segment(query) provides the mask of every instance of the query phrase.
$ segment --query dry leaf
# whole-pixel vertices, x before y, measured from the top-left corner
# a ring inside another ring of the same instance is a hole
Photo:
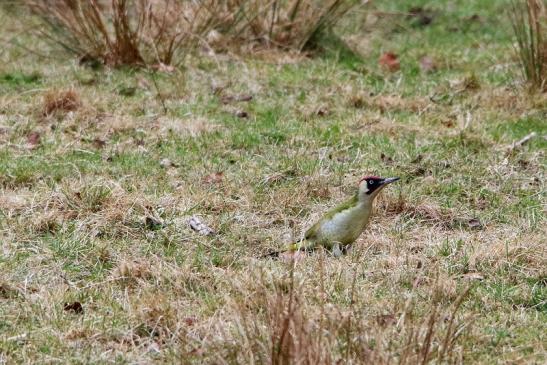
[[[381,66],[392,72],[394,72],[400,69],[400,63],[398,57],[395,53],[390,52],[386,52],[380,56],[379,61],[380,66]]]
[[[31,132],[27,135],[27,142],[29,146],[29,148],[35,148],[40,144],[41,140],[41,136],[39,132],[35,131]]]
[[[99,138],[95,138],[92,143],[95,148],[100,149],[104,147],[105,147],[106,143],[107,142]]]
[[[184,323],[188,326],[193,326],[197,321],[198,320],[194,317],[187,317],[183,319]]]
[[[203,178],[203,182],[207,184],[217,184],[222,182],[224,177],[224,173],[222,172],[218,172],[211,174],[207,175]]]

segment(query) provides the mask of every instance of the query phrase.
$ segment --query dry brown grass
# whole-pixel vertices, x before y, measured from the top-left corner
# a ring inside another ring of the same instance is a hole
[[[72,90],[60,91],[53,90],[46,93],[43,98],[43,109],[42,113],[44,116],[48,116],[56,112],[65,112],[74,111],[78,109],[81,105],[80,97],[76,90],[70,89]]]
[[[224,359],[229,363],[270,362],[274,364],[333,364],[350,361],[379,364],[397,363],[410,364],[435,362],[460,363],[462,358],[461,343],[464,331],[470,334],[470,319],[460,314],[461,305],[466,299],[469,289],[455,289],[452,279],[438,277],[429,284],[427,276],[420,276],[413,279],[413,289],[404,295],[394,307],[371,306],[370,297],[362,296],[364,288],[356,268],[344,272],[326,262],[326,257],[322,256],[315,260],[309,259],[296,263],[290,262],[286,264],[287,274],[271,273],[258,267],[249,272],[250,278],[239,278],[233,281],[234,290],[223,312],[223,321],[215,326],[218,336],[210,336],[211,344],[202,344],[219,349],[213,358]],[[331,305],[336,290],[329,275],[340,274],[344,288],[338,305]],[[229,352],[227,342],[245,343],[243,352]],[[416,300],[423,294],[429,299],[429,305],[424,308],[416,305]],[[424,285],[428,287],[425,293],[418,288]]]
[[[233,22],[226,33],[235,40],[243,43],[246,47],[251,49],[255,46],[264,47],[264,46],[301,51],[305,48],[312,45],[313,39],[323,31],[333,26],[349,11],[359,3],[353,0],[329,0],[325,1],[305,0],[274,0],[270,1],[252,0],[231,0],[226,2],[225,12],[231,15]]]
[[[521,0],[513,2],[510,14],[517,43],[517,48],[523,73],[532,87],[545,91],[547,91],[547,39],[545,39],[545,33],[547,30],[547,9],[544,1],[540,0]]]
[[[83,106],[71,113],[58,112],[58,118],[42,118],[43,90],[68,90],[87,69],[54,60],[46,65],[39,59],[22,65],[43,74],[41,84],[16,84],[1,78],[0,123],[3,127],[0,173],[0,362],[27,363],[265,363],[371,363],[543,363],[545,358],[545,267],[544,150],[540,116],[545,96],[525,93],[509,81],[518,69],[478,72],[480,89],[467,91],[446,81],[453,78],[463,80],[471,67],[479,69],[492,59],[489,49],[471,45],[492,40],[482,27],[460,43],[450,30],[451,45],[434,57],[458,59],[457,48],[478,56],[426,75],[413,75],[406,67],[422,31],[395,32],[381,42],[402,41],[401,65],[402,81],[362,74],[330,60],[302,59],[292,64],[226,58],[200,59],[185,74],[185,85],[179,91],[178,72],[157,77],[166,97],[167,115],[150,87],[139,87],[132,97],[118,94],[120,85],[136,85],[149,73],[107,69],[95,73],[96,82],[76,87]],[[297,263],[256,258],[301,235],[310,224],[353,192],[358,178],[366,172],[404,178],[381,194],[371,225],[346,256],[335,258],[322,251],[299,257]],[[218,234],[203,237],[188,226],[188,216],[197,215]],[[505,148],[529,133],[535,127],[537,136],[508,155]],[[224,104],[248,110],[249,119],[235,118]],[[23,144],[36,131],[42,142],[29,149]],[[224,90],[211,96],[211,83],[221,79]],[[253,95],[252,101],[240,102],[238,95]],[[443,36],[444,23],[433,34]],[[147,224],[147,218],[157,219],[161,224]]]
[[[219,8],[218,2],[209,0],[190,1],[132,0],[25,0],[26,4],[49,26],[43,35],[81,57],[81,62],[99,61],[105,64],[114,66],[123,65],[179,65],[187,53],[193,49],[214,26]]]

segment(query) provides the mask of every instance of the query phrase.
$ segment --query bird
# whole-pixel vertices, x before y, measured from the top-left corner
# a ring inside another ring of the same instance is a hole
[[[289,245],[284,250],[269,252],[262,257],[278,257],[283,253],[288,252],[305,251],[310,252],[319,247],[323,247],[330,251],[336,257],[343,255],[351,245],[361,234],[367,226],[373,210],[373,203],[375,199],[386,186],[400,179],[399,177],[387,178],[383,178],[376,176],[365,176],[359,180],[358,187],[355,193],[352,197],[328,211],[306,231],[304,237],[300,240]]]

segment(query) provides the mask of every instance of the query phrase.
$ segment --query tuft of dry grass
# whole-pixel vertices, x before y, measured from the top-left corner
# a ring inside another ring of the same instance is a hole
[[[523,1],[513,2],[510,14],[514,33],[517,43],[517,50],[524,76],[532,87],[545,91],[547,91],[547,39],[544,38],[547,27],[547,10],[544,1],[540,0],[521,0]]]
[[[359,3],[354,0],[329,0],[325,1],[303,0],[275,0],[271,1],[251,0],[233,0],[226,2],[225,12],[231,16],[233,22],[227,32],[237,41],[247,44],[265,46],[291,50],[300,51],[312,45],[313,39],[323,31],[333,26],[348,12]]]
[[[65,112],[74,111],[78,109],[81,105],[80,97],[77,91],[72,89],[68,90],[62,91],[53,90],[48,92],[44,95],[43,100],[42,114],[45,116],[51,115],[56,112]]]
[[[331,292],[325,259],[323,255],[318,260],[304,259],[303,263],[291,261],[286,264],[287,274],[277,277],[263,272],[261,276],[253,277],[254,285],[244,281],[235,284],[235,297],[228,301],[226,312],[231,313],[229,331],[224,323],[217,328],[223,334],[211,340],[222,341],[214,346],[225,351],[229,342],[245,343],[246,350],[236,354],[228,352],[216,355],[225,358],[229,362],[248,363],[264,361],[274,364],[335,364],[360,359],[363,363],[388,364],[396,362],[402,364],[461,363],[463,335],[471,332],[471,318],[460,313],[470,291],[470,287],[456,290],[451,279],[438,275],[431,284],[426,277],[417,276],[413,279],[412,290],[393,308],[386,307],[375,315],[366,309],[365,301],[369,299],[358,295],[359,287],[357,271],[353,270],[343,276],[345,280],[344,305],[334,306],[329,303]],[[242,297],[243,286],[253,286],[253,297]],[[418,305],[424,295],[430,303],[425,308]],[[308,286],[313,279],[319,287],[312,289]],[[424,293],[419,287],[428,285],[428,291]]]
[[[188,51],[195,47],[214,25],[217,18],[219,3],[213,0],[186,1],[142,0],[24,0],[31,10],[41,18],[48,27],[41,34],[81,57],[81,62],[92,62],[99,61],[110,66],[129,65],[139,66],[159,64],[170,65],[179,65]]]

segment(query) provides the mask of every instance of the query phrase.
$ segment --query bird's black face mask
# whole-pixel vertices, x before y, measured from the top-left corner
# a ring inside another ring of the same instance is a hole
[[[369,195],[378,190],[379,190],[389,184],[398,180],[400,179],[398,177],[390,178],[382,178],[374,176],[370,176],[363,179],[367,181],[367,190],[368,188],[367,194]]]

